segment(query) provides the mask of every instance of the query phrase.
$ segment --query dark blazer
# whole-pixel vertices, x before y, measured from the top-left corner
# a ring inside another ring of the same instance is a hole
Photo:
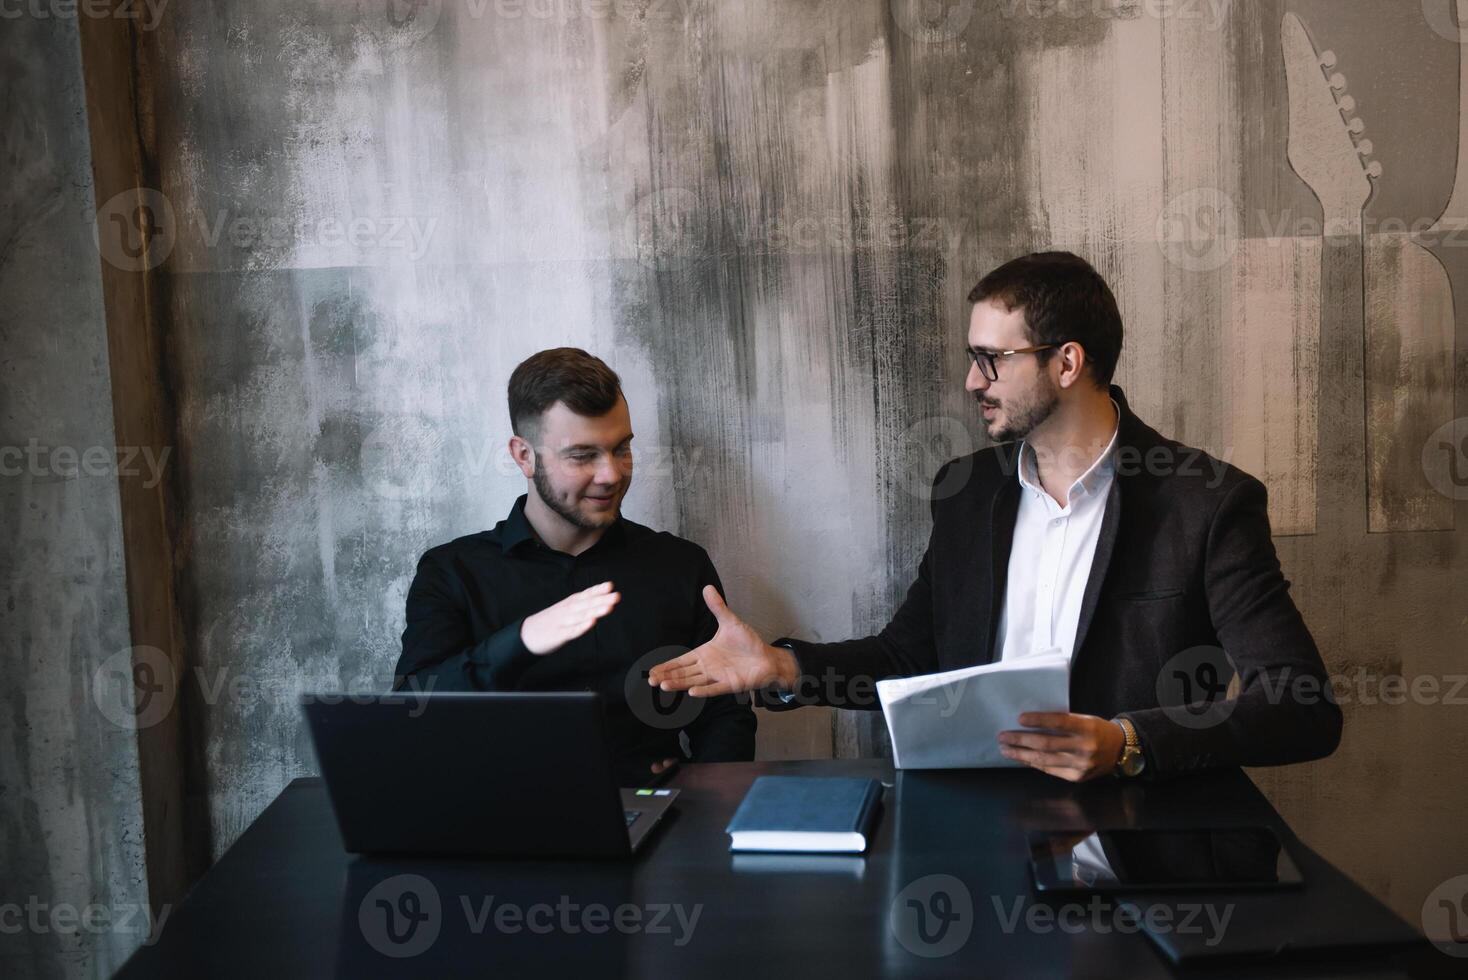
[[[1071,671],[1070,706],[1073,713],[1131,718],[1141,739],[1150,776],[1220,765],[1276,765],[1327,757],[1339,743],[1342,723],[1319,652],[1290,596],[1272,543],[1263,484],[1252,476],[1157,433],[1132,413],[1120,388],[1109,389],[1120,410],[1116,470],[1082,604]],[[1018,443],[988,448],[944,464],[934,480],[931,536],[915,582],[890,623],[878,635],[829,644],[787,639],[803,673],[794,702],[875,708],[874,681],[885,677],[929,673],[994,662],[999,653],[997,634],[1020,491],[1017,475]],[[1178,669],[1190,674],[1204,661],[1237,668],[1242,684],[1236,699],[1203,698],[1184,706]]]

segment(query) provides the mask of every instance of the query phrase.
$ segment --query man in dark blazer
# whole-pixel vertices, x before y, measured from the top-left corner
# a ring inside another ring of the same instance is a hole
[[[1232,466],[1162,436],[1131,412],[1122,389],[1109,384],[1123,343],[1121,318],[1109,287],[1087,262],[1067,252],[1026,255],[991,272],[972,290],[967,388],[981,405],[987,435],[1000,444],[948,462],[936,474],[931,501],[933,530],[915,582],[890,623],[874,637],[817,644],[786,638],[769,645],[728,609],[716,593],[704,592],[720,628],[709,642],[652,670],[648,683],[704,697],[751,690],[777,694],[776,703],[876,708],[875,681],[1044,654],[1070,655],[1070,713],[1021,713],[1017,729],[998,736],[1006,757],[1073,781],[1111,774],[1156,777],[1212,766],[1285,764],[1328,756],[1339,743],[1342,723],[1319,652],[1288,591],[1271,539],[1263,484]]]

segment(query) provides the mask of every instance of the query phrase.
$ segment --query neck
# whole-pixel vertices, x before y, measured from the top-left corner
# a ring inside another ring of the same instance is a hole
[[[1115,433],[1120,421],[1117,408],[1113,406],[1109,390],[1089,387],[1085,390],[1063,400],[1054,413],[1024,440],[1034,450],[1040,482],[1045,491],[1063,507],[1067,504],[1069,490],[1073,483],[1095,463]]]
[[[525,516],[537,538],[548,548],[575,556],[582,553],[597,543],[606,531],[605,527],[588,529],[572,524],[547,506],[533,486],[528,488],[525,509]]]

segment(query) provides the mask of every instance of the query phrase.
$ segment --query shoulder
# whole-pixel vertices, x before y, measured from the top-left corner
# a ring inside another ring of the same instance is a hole
[[[697,566],[711,562],[707,551],[699,544],[669,532],[654,529],[623,517],[621,521],[628,545],[658,555],[660,559]]]
[[[458,537],[427,549],[420,558],[420,566],[424,564],[452,566],[456,561],[466,558],[483,556],[487,554],[498,555],[502,553],[498,528]]]

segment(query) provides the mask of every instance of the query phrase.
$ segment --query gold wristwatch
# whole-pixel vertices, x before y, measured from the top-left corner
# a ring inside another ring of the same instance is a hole
[[[1124,735],[1124,745],[1117,766],[1117,772],[1124,777],[1134,777],[1139,775],[1145,767],[1145,757],[1142,751],[1139,737],[1131,720],[1124,718],[1113,719],[1122,728]]]

